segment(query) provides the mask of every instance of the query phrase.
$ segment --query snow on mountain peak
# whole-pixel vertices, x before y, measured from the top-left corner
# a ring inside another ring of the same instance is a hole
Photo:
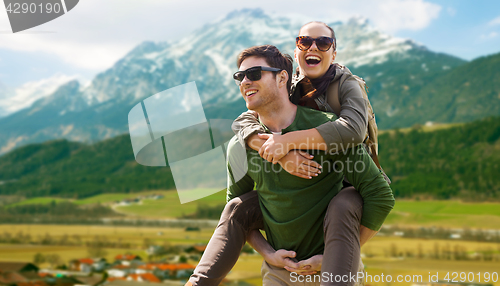
[[[388,60],[391,55],[397,54],[403,58],[412,56],[407,51],[414,49],[422,49],[424,47],[408,39],[394,37],[384,33],[376,29],[370,25],[368,19],[359,17],[351,19],[345,23],[338,23],[332,26],[336,33],[338,47],[336,60],[340,63],[348,66],[357,67],[364,65],[380,64]]]
[[[162,90],[191,81],[202,82],[200,93],[203,101],[216,102],[235,99],[239,96],[231,76],[236,70],[236,56],[244,49],[256,45],[273,44],[286,53],[293,54],[297,32],[304,23],[303,18],[290,16],[269,16],[259,9],[243,9],[229,13],[226,17],[206,25],[174,43],[165,43],[143,42],[131,51],[111,68],[97,76],[89,87],[82,92],[83,99],[90,105],[100,104],[110,100],[133,103]],[[412,41],[393,37],[374,29],[366,18],[356,17],[344,23],[338,22],[330,23],[337,36],[337,62],[353,67],[386,62],[394,52],[404,56],[410,56],[408,51],[419,46]]]

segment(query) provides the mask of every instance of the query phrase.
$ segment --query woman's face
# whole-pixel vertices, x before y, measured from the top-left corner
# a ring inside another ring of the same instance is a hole
[[[315,41],[308,50],[302,51],[296,47],[294,51],[294,56],[301,72],[310,79],[318,78],[324,75],[334,60],[336,55],[333,46],[327,52],[320,51],[317,47]],[[311,23],[301,28],[299,32],[299,36],[308,36],[315,38],[324,36],[328,37],[332,37],[331,31],[324,25],[320,23]]]

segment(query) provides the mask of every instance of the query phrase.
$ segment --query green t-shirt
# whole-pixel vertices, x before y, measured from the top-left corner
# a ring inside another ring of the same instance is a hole
[[[255,150],[245,150],[234,136],[228,146],[228,183],[227,196],[228,200],[253,190],[257,190],[260,204],[262,211],[267,239],[274,249],[283,249],[296,251],[298,260],[302,260],[318,254],[322,254],[324,249],[323,226],[323,220],[328,206],[331,200],[341,189],[344,176],[359,192],[363,198],[363,215],[361,224],[373,230],[379,230],[381,226],[394,204],[394,199],[391,189],[374,163],[362,145],[332,154],[325,151],[313,150],[306,150],[314,156],[314,160],[322,165],[322,173],[311,179],[304,179],[294,176],[283,170],[279,164],[273,164],[261,158]],[[296,117],[290,126],[282,130],[282,134],[293,131],[310,129],[337,118],[334,114],[327,113],[303,107],[297,106]]]

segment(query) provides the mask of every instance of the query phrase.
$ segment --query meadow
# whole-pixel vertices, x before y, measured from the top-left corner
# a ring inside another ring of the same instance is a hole
[[[464,202],[457,200],[410,200],[398,199],[393,210],[389,215],[385,223],[387,225],[422,226],[432,226],[450,228],[470,228],[497,229],[500,224],[500,202]],[[213,207],[225,204],[225,191],[220,191],[202,199],[184,204],[180,204],[177,192],[173,190],[158,190],[135,193],[119,193],[101,194],[83,199],[66,199],[46,197],[31,198],[8,206],[35,204],[48,204],[52,202],[70,201],[77,205],[83,206],[97,204],[112,206],[117,202],[126,199],[130,199],[154,194],[164,196],[160,199],[142,199],[139,203],[128,205],[114,205],[113,210],[130,217],[159,219],[164,218],[178,218],[193,214],[200,205]]]
[[[389,215],[385,223],[386,225],[391,224],[418,226],[432,226],[452,228],[471,228],[498,229],[500,225],[500,203],[473,203],[457,201],[443,200],[417,201],[415,200],[397,200],[393,210]]]
[[[500,272],[500,243],[453,240],[423,239],[378,235],[361,248],[366,272],[373,279],[389,275],[396,279],[397,275],[420,275],[425,283],[431,275],[439,274],[439,279],[444,280],[446,273],[460,272],[485,273]],[[76,245],[0,244],[0,261],[33,261],[35,254],[57,254],[66,263],[71,259],[87,257],[90,253],[84,242],[95,241],[119,242],[129,247],[105,248],[107,261],[113,261],[116,254],[131,253],[139,255],[146,260],[145,243],[161,245],[190,245],[207,243],[214,228],[202,228],[198,231],[188,231],[184,228],[71,225],[4,224],[0,226],[0,234],[25,235],[29,234],[33,242],[49,235],[55,242],[67,236],[70,240],[76,237],[83,243]],[[449,200],[397,200],[395,207],[386,221],[386,225],[410,227],[431,226],[447,228],[466,228],[497,229],[500,224],[500,203],[473,203]],[[200,205],[217,206],[225,203],[225,191],[218,192],[201,200],[180,205],[176,191],[162,191],[121,194],[103,194],[79,200],[68,200],[80,206],[98,204],[113,206],[114,210],[131,217],[148,219],[169,218],[177,218],[194,213]],[[261,285],[260,270],[263,257],[257,254],[253,255],[243,254],[227,278],[231,280],[241,280],[254,285]],[[479,253],[490,253],[491,259],[481,258],[462,260],[454,258],[451,253],[458,249],[469,256]],[[143,199],[138,203],[126,206],[115,204],[119,201],[152,195],[163,195],[160,199]],[[60,202],[58,198],[33,198],[16,204],[48,204],[53,201]],[[366,285],[412,285],[412,282],[384,282],[368,281]],[[500,286],[500,281],[492,284]],[[189,261],[195,265],[198,261]]]
[[[426,283],[429,273],[433,275],[438,272],[442,281],[446,272],[465,272],[469,273],[500,272],[500,243],[423,239],[413,239],[398,237],[390,237],[376,236],[362,248],[363,261],[368,275],[392,275],[395,279],[397,275],[421,275]],[[166,243],[188,245],[200,243],[207,243],[214,229],[202,229],[198,231],[187,231],[181,228],[141,227],[80,226],[76,225],[11,225],[5,224],[0,226],[0,233],[20,233],[29,234],[35,239],[49,234],[57,240],[66,235],[71,237],[75,235],[80,236],[82,241],[91,241],[97,237],[132,243],[132,248],[106,248],[106,257],[108,261],[114,261],[114,257],[118,254],[129,253],[137,254],[147,261],[147,255],[143,246],[145,239],[159,245]],[[58,254],[64,262],[77,258],[88,257],[88,250],[84,245],[72,246],[9,244],[0,244],[0,261],[32,261],[36,253],[49,254]],[[255,285],[261,285],[260,274],[261,256],[257,254],[242,254],[237,264],[228,276],[229,280],[242,280]],[[476,260],[432,259],[427,256],[436,252],[436,248],[442,250],[448,247],[452,249],[458,245],[468,253],[480,252],[490,248],[498,257],[490,261]],[[409,252],[416,253],[420,251],[426,256],[422,258],[406,257]],[[389,285],[394,283],[371,282],[367,285]],[[397,282],[396,285],[410,285],[413,283]],[[492,284],[499,286],[499,282]],[[395,252],[397,257],[391,255]],[[197,261],[191,261],[194,265]]]

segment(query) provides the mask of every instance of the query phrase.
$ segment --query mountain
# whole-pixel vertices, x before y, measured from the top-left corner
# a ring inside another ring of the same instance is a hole
[[[71,198],[82,198],[103,193],[132,192],[147,189],[170,189],[175,187],[169,168],[158,168],[142,166],[135,162],[129,136],[122,135],[90,145],[77,142],[69,142],[65,140],[48,141],[40,144],[31,144],[17,149],[0,157],[0,194],[5,195],[14,194],[27,197],[50,196],[57,196]]]
[[[7,101],[7,99],[11,97],[13,92],[2,82],[0,82],[0,118],[8,114],[7,106],[5,106],[5,104]]]
[[[397,198],[426,198],[447,199],[452,198],[481,201],[488,200],[500,201],[500,152],[500,117],[492,117],[481,120],[440,129],[435,127],[433,132],[428,128],[414,127],[409,130],[398,130],[386,132],[379,136],[380,163],[393,182],[391,186]],[[90,145],[62,140],[52,141],[20,147],[0,157],[0,194],[33,197],[45,196],[75,198],[82,198],[102,193],[135,192],[146,190],[171,189],[175,187],[169,167],[148,167],[140,165],[134,160],[129,135],[122,135]]]
[[[145,42],[139,45],[109,69],[96,76],[88,87],[81,87],[78,82],[68,82],[51,95],[37,101],[30,107],[0,119],[0,154],[26,144],[60,138],[76,141],[91,142],[113,137],[128,131],[127,115],[131,108],[140,101],[159,92],[188,82],[195,81],[200,94],[207,118],[225,118],[232,119],[246,109],[231,75],[236,69],[236,56],[243,49],[254,45],[273,44],[285,52],[293,53],[295,36],[303,23],[298,19],[283,17],[271,17],[258,10],[246,9],[230,13],[222,20],[208,24],[176,43],[161,43]],[[376,112],[380,128],[403,127],[438,119],[430,116],[425,118],[409,117],[408,113],[412,112],[414,98],[424,86],[429,86],[440,77],[449,74],[453,69],[467,62],[452,56],[433,52],[410,40],[396,38],[382,33],[371,27],[367,21],[362,19],[353,19],[345,23],[337,22],[330,25],[336,30],[338,47],[338,62],[348,65],[352,71],[366,79],[370,89],[370,97]],[[165,106],[164,112],[169,112],[169,106]],[[481,116],[489,115],[482,112]]]
[[[426,120],[441,122],[461,122],[474,120],[491,115],[500,115],[500,53],[493,55],[479,58],[449,71],[449,73],[435,79],[432,84],[424,85],[415,95],[408,99],[406,106],[411,111],[404,114],[399,114],[398,119],[404,122],[422,122]]]

